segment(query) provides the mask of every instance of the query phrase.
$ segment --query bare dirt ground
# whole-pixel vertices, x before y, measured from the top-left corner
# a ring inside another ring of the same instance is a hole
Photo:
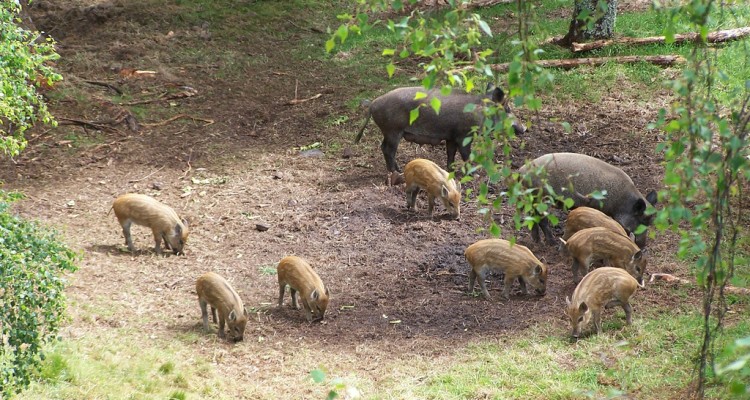
[[[18,189],[29,196],[16,207],[20,213],[57,227],[83,256],[80,270],[70,277],[71,323],[65,333],[71,337],[127,327],[152,337],[168,339],[182,332],[200,332],[200,315],[194,287],[196,277],[211,270],[228,278],[254,312],[245,340],[224,364],[241,363],[258,367],[255,379],[271,379],[276,370],[274,358],[313,348],[334,353],[358,352],[366,344],[368,353],[437,354],[452,343],[519,333],[531,326],[552,323],[563,337],[567,329],[563,314],[564,297],[574,290],[568,261],[554,249],[532,243],[527,232],[518,232],[520,243],[528,246],[551,267],[547,295],[542,297],[513,296],[507,303],[468,296],[464,248],[487,235],[478,231],[485,226],[474,201],[464,202],[461,221],[426,216],[425,198],[420,198],[417,212],[406,212],[403,187],[387,187],[377,128],[371,124],[361,145],[350,144],[362,118],[345,106],[359,91],[385,88],[360,88],[346,70],[313,60],[299,60],[289,54],[299,40],[322,46],[326,36],[281,20],[281,28],[294,33],[281,41],[270,32],[223,42],[209,25],[197,23],[189,29],[173,30],[167,18],[134,2],[37,2],[34,11],[37,25],[60,40],[60,69],[67,80],[49,93],[58,120],[98,121],[115,129],[94,129],[90,126],[69,125],[33,131],[28,149],[16,161],[2,160],[0,175],[6,189]],[[548,152],[571,151],[596,156],[624,169],[643,192],[659,186],[663,171],[654,150],[658,135],[645,129],[664,100],[643,104],[624,99],[615,82],[598,103],[549,104],[537,114],[518,112],[531,128],[515,145],[514,165]],[[113,214],[106,215],[114,198],[129,191],[154,195],[190,220],[191,233],[184,257],[153,255],[151,234],[144,228],[134,227],[137,254],[123,252],[123,236]],[[287,307],[276,309],[277,281],[272,269],[283,256],[293,254],[307,258],[330,288],[333,299],[324,323],[308,325],[300,314]],[[227,46],[239,54],[251,55],[252,61],[240,65],[248,79],[222,79],[222,69],[239,68],[221,57],[208,64],[171,64],[170,52],[201,45]],[[676,242],[667,235],[659,235],[650,243],[650,271],[687,274],[671,257]],[[668,290],[656,286],[637,295],[636,312],[653,312],[675,301]],[[397,155],[401,166],[417,155],[445,164],[444,146],[419,148],[403,142]],[[178,94],[172,99],[131,106],[123,105],[112,89],[85,81],[109,82],[137,101]],[[199,353],[212,354],[214,336],[206,335],[197,343],[185,343]],[[141,124],[138,132],[108,122],[130,115]],[[510,223],[511,210],[493,216],[503,223],[503,236],[516,234]],[[294,148],[322,141],[322,154],[302,154]],[[287,105],[297,90],[299,99],[321,93],[322,97],[295,105]],[[134,77],[128,68],[157,71],[154,77]],[[560,124],[551,121],[571,121],[573,130],[567,135]],[[174,115],[196,116],[154,125]],[[492,279],[490,292],[498,295],[500,280]],[[179,97],[188,87],[195,89],[195,96]],[[342,124],[329,123],[340,116],[351,116]],[[271,227],[262,233],[255,228],[259,222]]]

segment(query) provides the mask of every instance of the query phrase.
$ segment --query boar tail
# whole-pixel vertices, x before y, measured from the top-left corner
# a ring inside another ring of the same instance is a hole
[[[358,134],[355,139],[354,144],[359,143],[363,135],[365,129],[371,118],[371,114],[368,109],[368,112],[367,117],[365,122],[359,131]]]

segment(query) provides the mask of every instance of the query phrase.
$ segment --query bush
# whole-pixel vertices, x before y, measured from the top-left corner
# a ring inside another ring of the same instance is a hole
[[[43,357],[42,346],[53,338],[63,319],[65,306],[63,273],[76,271],[76,253],[60,242],[54,232],[13,215],[9,211],[9,203],[22,196],[0,191],[0,394],[0,398],[8,398],[12,394],[26,387]]]

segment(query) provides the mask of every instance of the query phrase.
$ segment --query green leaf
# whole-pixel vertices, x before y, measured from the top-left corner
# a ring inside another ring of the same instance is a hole
[[[430,104],[432,108],[435,112],[437,114],[439,114],[441,106],[441,100],[437,97],[432,97],[430,100]]]
[[[490,28],[488,24],[483,20],[479,20],[478,23],[479,26],[482,31],[486,34],[491,37],[493,36]]]
[[[317,369],[312,371],[311,370],[310,375],[311,377],[315,383],[321,383],[325,381],[326,373],[320,369]]]
[[[333,38],[331,38],[325,42],[325,49],[327,53],[329,53],[333,50],[335,46],[335,42]]]
[[[409,124],[412,125],[415,120],[419,117],[419,107],[415,108],[410,111],[410,115]]]
[[[391,62],[386,66],[386,70],[388,74],[388,76],[390,79],[393,75],[395,71],[395,65]]]
[[[426,92],[418,91],[415,95],[414,100],[419,100],[427,97],[427,93]]]
[[[383,50],[382,55],[383,56],[393,56],[395,53],[395,49],[391,49],[387,48]]]

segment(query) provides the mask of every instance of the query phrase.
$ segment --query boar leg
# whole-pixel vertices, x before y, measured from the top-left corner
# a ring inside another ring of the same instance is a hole
[[[574,281],[576,284],[580,282],[582,278],[581,277],[580,271],[581,267],[581,263],[575,258],[573,260],[572,269]]]
[[[477,273],[472,268],[469,272],[469,293],[472,294],[475,286],[475,282],[477,277]]]
[[[162,239],[162,235],[158,232],[155,229],[153,232],[155,244],[155,252],[159,255],[163,254],[162,253],[161,245]]]
[[[132,221],[128,219],[122,222],[121,223],[122,228],[123,232],[126,242],[126,244],[130,252],[134,252],[134,246],[132,240],[130,229],[132,224]]]
[[[592,310],[592,317],[596,330],[597,334],[601,334],[602,330],[601,319],[601,310]]]
[[[523,277],[519,276],[518,279],[519,284],[522,292],[524,295],[528,295],[528,292],[525,280],[524,281]]]
[[[381,149],[383,153],[385,160],[387,169],[389,173],[396,171],[401,172],[401,171],[396,162],[395,155],[397,151],[398,145],[401,139],[402,134],[401,132],[395,133],[384,133],[384,138],[381,144]]]
[[[278,303],[278,307],[282,307],[283,305],[283,299],[285,292],[286,284],[280,284],[279,294]]]
[[[448,172],[453,171],[453,166],[455,159],[455,155],[458,149],[458,144],[450,140],[446,140],[447,163],[447,168]],[[462,158],[463,156],[463,149],[462,151]]]
[[[411,209],[414,208],[418,193],[419,193],[420,189],[417,185],[411,185],[406,188],[407,209]]]
[[[550,226],[549,220],[546,218],[542,218],[539,223],[539,227],[542,231],[544,234],[548,244],[550,246],[555,244],[554,235],[552,234],[552,230]],[[538,232],[537,234],[537,239],[538,237]]]
[[[486,287],[485,278],[485,274],[484,270],[481,270],[480,272],[476,274],[476,277],[479,283],[482,293],[485,298],[486,299],[490,300],[491,298],[488,291]]]
[[[290,293],[292,301],[292,307],[295,309],[299,309],[299,306],[297,302],[297,290],[296,290],[290,286]]]
[[[225,331],[224,333],[225,319],[224,315],[220,315],[219,317],[219,321],[218,334],[219,338],[224,339],[226,336]]]
[[[217,323],[217,309],[215,307],[211,306],[212,314],[212,321],[215,323]]]
[[[205,300],[199,299],[199,303],[201,310],[202,319],[203,323],[204,331],[208,331],[209,327],[208,326],[208,320],[207,303]]]
[[[431,217],[433,215],[433,211],[435,203],[435,199],[433,195],[429,193],[428,194],[428,213]]]
[[[625,312],[626,316],[626,321],[627,325],[631,325],[632,323],[632,315],[631,317],[632,312],[632,308],[629,303],[626,302],[622,304],[622,307]]]
[[[300,295],[300,299],[302,303],[305,316],[308,322],[308,323],[312,323],[312,312],[309,304],[307,299],[304,296]]]
[[[502,294],[502,298],[506,300],[510,298],[510,292],[512,284],[516,279],[516,277],[506,273],[504,279],[504,286]]]

